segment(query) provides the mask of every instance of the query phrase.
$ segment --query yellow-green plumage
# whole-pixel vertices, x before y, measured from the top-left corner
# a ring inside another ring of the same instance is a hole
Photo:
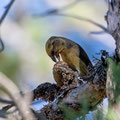
[[[52,58],[52,60],[56,62],[56,58],[60,59],[59,58],[59,54],[60,54],[64,62],[65,61],[68,65],[68,66],[74,70],[77,70],[80,74],[80,76],[84,76],[87,75],[89,71],[88,72],[88,67],[89,65],[92,66],[92,64],[88,57],[88,56],[81,46],[71,40],[68,39],[63,37],[58,37],[52,36],[54,37],[49,38],[46,44],[46,51],[48,55]]]

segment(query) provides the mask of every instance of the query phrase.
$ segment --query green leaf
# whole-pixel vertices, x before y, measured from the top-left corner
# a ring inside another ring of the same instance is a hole
[[[83,118],[78,111],[76,111],[73,109],[65,105],[60,105],[60,108],[63,112],[64,116],[64,120],[82,120]]]
[[[115,82],[115,86],[116,84],[114,92],[115,98],[116,101],[119,97],[120,93],[119,90],[120,92],[120,64],[118,63],[117,63],[110,58],[109,57],[108,62],[109,68],[111,72],[110,75],[112,81]]]

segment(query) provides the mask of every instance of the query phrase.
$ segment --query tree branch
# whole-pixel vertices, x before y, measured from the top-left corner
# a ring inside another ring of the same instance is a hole
[[[1,38],[1,34],[0,37],[0,42],[1,46],[0,51],[1,53],[3,51],[5,47],[4,48],[4,44]]]
[[[5,7],[6,10],[5,11],[0,19],[0,26],[8,13],[11,7],[15,0],[11,0],[9,4]]]
[[[120,8],[119,10],[120,6],[120,1],[118,0],[113,0],[107,4],[109,4],[109,9],[106,16],[106,19],[108,27],[109,30],[111,35],[112,35],[115,40],[116,44],[116,54],[119,55],[120,55]]]
[[[55,15],[67,17],[73,18],[79,20],[85,21],[90,23],[102,29],[103,30],[105,31],[103,32],[109,33],[108,29],[102,25],[94,21],[87,18],[75,15],[62,13],[56,13],[52,14]]]
[[[0,97],[0,102],[2,103],[9,104],[13,104],[13,101],[7,100]]]
[[[1,73],[0,74],[0,87],[2,87],[10,96],[13,100],[21,114],[24,120],[34,120],[35,119],[29,107],[30,99],[31,98],[28,98],[26,99],[25,95],[23,99],[23,97],[20,93],[20,92],[16,85],[4,75]]]
[[[65,104],[67,110],[69,108],[77,112],[79,112],[79,116],[78,117],[87,112],[92,108],[93,108],[100,102],[101,102],[106,95],[106,91],[105,87],[106,83],[106,77],[105,73],[104,68],[101,61],[100,60],[97,64],[96,62],[95,69],[89,74],[95,74],[91,77],[88,77],[87,82],[85,83],[83,83],[77,79],[77,76],[75,72],[64,62],[58,62],[58,63],[54,65],[53,72],[53,76],[54,74],[55,81],[59,81],[63,82],[63,84],[58,91],[57,88],[52,89],[51,94],[49,89],[49,95],[47,91],[46,90],[47,96],[48,99],[50,97],[48,96],[55,97],[53,102],[42,108],[44,109],[41,110],[41,114],[45,115],[46,119],[52,120],[59,119],[63,120],[65,117],[65,116],[63,117],[64,110],[63,109]],[[40,98],[42,98],[46,100],[46,94],[41,94],[41,88],[39,93],[39,90],[38,88],[36,92],[38,97],[40,93]],[[88,109],[87,110],[83,108],[85,104]],[[53,95],[54,91],[56,91],[55,94],[57,93],[57,96]],[[86,79],[83,78],[83,81],[86,81]],[[43,89],[44,90],[45,90],[44,86]],[[43,86],[45,85],[40,85]],[[51,95],[52,92],[52,96]],[[72,120],[72,118],[70,119]],[[41,96],[42,95],[44,96]]]
[[[46,12],[39,15],[35,15],[33,16],[40,17],[51,16],[55,15],[56,16],[60,16],[73,18],[79,20],[85,21],[90,23],[100,28],[105,32],[109,34],[110,34],[108,29],[102,25],[94,21],[84,17],[71,14],[66,13],[68,14],[64,13],[60,13],[61,10],[65,10],[64,9],[64,6],[63,9],[62,8],[60,9],[52,9],[48,11],[46,11]],[[66,9],[67,7],[68,6],[65,7]]]
[[[3,14],[0,19],[0,27],[1,25],[9,11],[15,0],[11,0],[9,4],[5,7],[5,12]],[[1,47],[0,51],[1,53],[4,49],[4,44],[2,40],[1,35],[0,36],[0,41]]]

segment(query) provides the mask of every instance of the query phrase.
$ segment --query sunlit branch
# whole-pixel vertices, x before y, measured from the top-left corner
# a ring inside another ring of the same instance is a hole
[[[8,100],[1,98],[0,99],[1,104],[2,103],[9,104],[13,104],[13,101]]]
[[[21,114],[24,120],[35,120],[33,115],[29,107],[29,106],[31,99],[31,94],[29,97],[28,95],[23,97],[20,93],[19,89],[18,88],[12,81],[13,80],[11,80],[4,75],[5,74],[0,73],[0,87],[4,89],[2,90],[5,90],[9,95],[12,99],[16,105],[16,106]]]

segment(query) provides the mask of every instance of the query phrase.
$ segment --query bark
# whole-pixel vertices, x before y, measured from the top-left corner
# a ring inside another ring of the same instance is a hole
[[[116,52],[119,56],[120,54],[120,1],[118,0],[110,0],[112,1],[108,3],[109,5],[109,9],[107,13],[106,17],[108,28],[109,31],[115,40],[116,46]]]
[[[91,71],[88,77],[83,78],[83,82],[77,79],[77,74],[70,68],[68,66],[65,62],[60,62],[54,65],[53,71],[56,82],[57,81],[61,80],[61,81],[63,85],[58,88],[59,87],[55,87],[50,91],[49,89],[49,94],[45,95],[38,94],[41,93],[42,87],[43,85],[45,89],[45,85],[48,84],[48,83],[45,83],[39,86],[36,91],[36,89],[34,90],[37,95],[35,93],[34,97],[35,98],[36,98],[35,96],[38,96],[44,100],[50,101],[48,96],[51,96],[51,93],[54,91],[54,95],[53,94],[52,97],[54,96],[54,99],[51,100],[55,100],[51,103],[51,102],[42,109],[40,113],[46,117],[46,119],[52,120],[61,119],[59,120],[64,119],[64,110],[62,109],[65,104],[66,107],[70,107],[73,110],[77,112],[81,115],[84,113],[88,112],[90,109],[94,108],[97,104],[101,102],[106,95],[106,88],[105,90],[106,82],[106,75],[104,69],[103,63],[100,60],[95,66],[94,70],[91,70]],[[50,84],[49,82],[49,87],[47,89],[51,88],[52,84]],[[88,110],[84,109],[84,106],[87,106]],[[91,76],[92,75],[94,76]]]
[[[119,88],[120,84],[119,79],[120,81],[120,74],[119,76],[120,70],[120,0],[111,0],[113,1],[109,2],[109,9],[106,16],[107,24],[108,25],[108,29],[115,41],[116,45],[115,54],[112,59],[109,59],[108,64],[107,76],[106,89],[107,96],[109,100],[109,107],[108,118],[106,119],[115,120],[119,120],[120,118],[119,112],[120,110],[120,104],[118,102],[120,99],[120,92],[119,94],[120,89]]]
[[[119,65],[120,63],[119,64],[120,60],[120,0],[111,0],[113,1],[109,2],[109,9],[106,16],[107,26],[108,24],[108,29],[115,41],[116,45],[115,54],[113,59],[115,63]],[[116,84],[115,80],[113,80],[113,74],[112,74],[113,72],[111,67],[109,66],[111,65],[109,65],[107,73],[107,82],[106,86],[107,90],[107,95],[111,103],[111,104],[115,102],[116,101],[115,98],[115,91],[116,87],[120,84]]]

